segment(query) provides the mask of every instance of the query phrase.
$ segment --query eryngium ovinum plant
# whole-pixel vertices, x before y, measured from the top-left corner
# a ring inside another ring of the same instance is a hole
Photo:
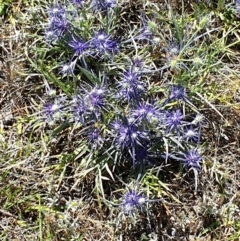
[[[180,84],[169,83],[163,92],[152,91],[155,82],[154,77],[170,66],[157,66],[151,60],[151,52],[160,48],[158,42],[157,25],[142,13],[142,22],[137,26],[120,26],[119,15],[123,6],[115,0],[97,0],[93,1],[73,0],[64,3],[53,3],[47,11],[48,15],[48,23],[46,24],[44,37],[49,49],[53,50],[54,54],[58,53],[58,66],[53,66],[57,73],[60,85],[46,84],[48,94],[48,98],[43,105],[41,116],[46,126],[54,128],[66,124],[72,128],[72,133],[79,137],[81,145],[87,147],[88,151],[84,153],[87,168],[98,164],[103,168],[107,165],[111,167],[131,164],[132,168],[136,173],[139,180],[144,170],[174,159],[185,167],[194,171],[195,177],[195,188],[197,188],[197,176],[202,160],[199,150],[199,145],[201,137],[201,126],[203,122],[203,116],[195,111],[184,87]],[[123,197],[120,205],[124,212],[131,213],[136,209],[141,208],[150,200],[142,194],[134,190],[128,190]],[[81,153],[77,158],[81,159]]]

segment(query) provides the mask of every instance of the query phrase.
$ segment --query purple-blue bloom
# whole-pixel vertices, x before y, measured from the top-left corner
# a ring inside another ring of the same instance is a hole
[[[89,130],[88,135],[88,139],[90,142],[90,143],[95,145],[98,146],[102,145],[104,141],[101,135],[100,134],[100,130],[96,128]]]
[[[85,1],[86,0],[71,0],[71,2],[77,6],[83,7],[83,5]]]
[[[128,101],[133,100],[133,99],[138,101],[139,97],[139,95],[143,93],[145,89],[145,87],[143,83],[138,79],[140,78],[139,74],[138,74],[131,70],[127,70],[123,75],[123,79],[120,81],[118,83],[119,90],[118,95],[119,96],[128,100]]]
[[[172,85],[171,88],[169,97],[169,101],[176,100],[182,100],[186,102],[188,101],[188,98],[187,97],[185,88],[180,85]]]
[[[148,133],[149,132],[141,130],[135,123],[127,123],[129,124],[124,124],[120,126],[120,128],[116,131],[115,129],[114,139],[117,146],[123,150],[126,150],[131,156],[131,158],[133,162],[133,166],[135,166],[136,158],[136,151],[138,147],[140,148],[144,146],[148,142],[149,138]]]
[[[165,124],[170,132],[171,131],[174,129],[179,129],[180,126],[182,122],[182,120],[184,117],[179,109],[178,110],[168,113],[165,121]]]
[[[49,28],[47,29],[46,30],[44,34],[45,38],[45,39],[47,42],[52,43],[54,41],[58,40],[60,35],[57,33],[58,32],[53,30]]]
[[[85,54],[89,46],[89,43],[87,42],[82,39],[78,39],[73,36],[72,38],[74,39],[67,44],[71,47],[72,47],[72,48],[74,51],[76,56],[81,56],[79,55]]]
[[[144,104],[139,104],[137,108],[136,109],[132,111],[132,116],[136,118],[137,120],[142,121],[140,120],[145,119],[150,123],[152,123],[158,121],[159,113],[158,115],[157,107],[154,106],[148,103]]]
[[[96,55],[100,57],[104,57],[104,55],[111,55],[118,52],[119,51],[118,49],[117,42],[111,39],[111,37],[103,30],[99,30],[90,41],[90,45],[92,48],[93,54],[91,55]]]
[[[127,213],[133,213],[134,209],[137,208],[141,208],[142,206],[142,205],[146,204],[147,200],[145,197],[135,191],[129,190],[123,197],[122,207],[124,212]]]
[[[44,106],[44,112],[46,115],[50,115],[51,116],[55,113],[57,112],[55,111],[59,111],[61,107],[62,106],[57,103],[46,103]]]
[[[88,108],[85,103],[84,100],[83,100],[77,96],[76,95],[75,100],[73,106],[73,115],[76,122],[80,122],[83,126],[85,123],[85,119],[87,114]]]
[[[59,100],[57,100],[46,103],[43,107],[43,110],[44,118],[46,121],[50,123],[50,122],[61,119],[63,116],[63,111],[60,109],[63,107]]]
[[[69,30],[69,21],[65,18],[59,18],[58,17],[51,19],[51,20],[49,24],[50,29],[51,29],[58,32],[59,34],[60,35],[61,35],[68,30]]]
[[[92,0],[91,5],[93,9],[93,10],[97,10],[101,11],[108,10],[111,8],[114,8],[116,6],[117,0]]]
[[[47,12],[50,18],[65,18],[66,16],[66,9],[62,6],[59,4],[55,4],[49,8]]]
[[[122,122],[119,120],[115,120],[110,124],[112,125],[110,125],[113,130],[115,131],[119,131],[122,126]]]
[[[191,168],[193,168],[197,170],[200,168],[200,163],[202,162],[202,158],[198,151],[199,150],[193,149],[191,150],[187,153],[183,155],[185,157],[182,159],[184,166]]]
[[[58,4],[56,4],[51,7],[50,7],[48,11],[49,19],[48,27],[45,33],[45,37],[48,42],[51,42],[58,39],[60,37],[67,31],[68,31],[70,27],[70,23],[67,18],[67,12],[65,8]]]
[[[191,126],[186,128],[185,127],[184,134],[184,139],[186,139],[186,141],[194,142],[198,142],[199,138],[199,131],[197,129],[193,129],[193,126]]]
[[[123,147],[121,148],[129,147],[129,148],[133,145],[135,145],[139,138],[139,134],[137,126],[133,124],[129,124],[127,125],[122,125],[119,130],[118,133],[118,143]]]
[[[94,87],[88,94],[88,106],[91,111],[98,110],[103,110],[105,106],[105,98],[106,90],[103,88],[98,87]]]

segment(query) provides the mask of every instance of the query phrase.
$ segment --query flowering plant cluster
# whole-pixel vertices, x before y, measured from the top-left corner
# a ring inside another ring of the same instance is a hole
[[[158,68],[150,61],[146,61],[144,57],[151,53],[149,47],[158,47],[156,26],[152,28],[153,22],[143,21],[142,29],[135,34],[129,33],[119,37],[113,28],[117,21],[115,17],[121,7],[116,0],[94,0],[89,2],[83,0],[79,1],[70,1],[64,5],[60,4],[53,4],[48,11],[48,23],[45,29],[45,40],[49,47],[62,50],[58,53],[62,61],[59,65],[59,73],[62,84],[69,87],[68,91],[62,92],[60,86],[48,87],[48,98],[41,112],[42,119],[49,125],[53,126],[63,122],[70,124],[74,130],[79,132],[89,147],[89,153],[92,159],[88,165],[93,165],[95,159],[104,157],[115,165],[130,163],[140,176],[145,168],[155,166],[173,159],[182,163],[184,167],[193,169],[196,174],[200,168],[202,160],[199,150],[199,146],[201,139],[201,128],[204,122],[203,116],[198,113],[192,113],[194,108],[185,88],[179,84],[169,84],[160,92],[153,91],[153,79],[163,68]],[[129,212],[147,203],[147,199],[133,190],[125,194],[122,202],[123,212]],[[180,50],[173,47],[169,55],[178,55]],[[161,50],[166,52],[166,47]],[[192,112],[186,113],[189,109]]]

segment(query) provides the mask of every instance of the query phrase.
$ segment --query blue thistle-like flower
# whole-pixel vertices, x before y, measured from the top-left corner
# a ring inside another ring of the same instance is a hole
[[[179,84],[177,85],[172,85],[170,89],[168,98],[166,100],[162,105],[163,106],[167,104],[172,101],[180,101],[180,100],[188,103],[191,104],[187,96],[185,88],[183,87]]]
[[[130,214],[134,214],[133,213],[136,208],[142,208],[143,205],[146,204],[147,200],[145,197],[135,191],[129,190],[123,197],[123,201],[121,205],[123,209],[124,213]]]
[[[181,100],[187,102],[188,102],[188,98],[187,97],[185,88],[180,85],[172,85],[171,88],[169,97],[169,101],[176,100]]]
[[[105,11],[111,9],[109,8],[114,8],[117,4],[117,0],[92,0],[91,5],[92,9],[94,10]]]
[[[115,120],[110,124],[111,127],[115,132],[119,131],[122,126],[122,122],[119,120]]]
[[[194,142],[198,142],[200,137],[199,135],[199,131],[197,129],[193,129],[193,126],[189,126],[191,127],[187,127],[184,132],[184,139],[186,139],[186,141]]]
[[[189,153],[183,154],[184,158],[182,159],[184,167],[192,168],[193,172],[194,172],[195,180],[195,193],[197,192],[198,178],[198,170],[200,169],[200,165],[202,161],[202,158],[200,154],[197,149],[193,149],[189,151],[187,152]]]
[[[144,104],[139,104],[137,108],[138,109],[133,110],[131,115],[136,119],[140,121],[144,119],[148,121],[150,123],[155,123],[159,120],[158,119],[160,116],[158,112],[157,107],[154,106],[148,103]]]
[[[84,100],[77,96],[74,97],[74,102],[72,107],[73,111],[73,114],[75,122],[79,122],[83,125],[85,124],[85,120],[88,112],[88,108],[85,103]]]
[[[47,11],[48,14],[50,18],[65,18],[66,16],[66,11],[65,7],[64,7],[59,4],[54,4],[54,5],[50,7]]]
[[[55,100],[44,104],[42,114],[43,112],[43,118],[50,124],[55,121],[58,120],[62,119],[63,115],[62,107],[63,107],[59,100]]]
[[[71,3],[77,6],[82,7],[83,7],[83,5],[85,1],[86,0],[71,0]]]
[[[105,88],[100,86],[94,86],[89,90],[86,88],[82,88],[81,91],[81,100],[85,101],[84,102],[84,106],[86,106],[87,110],[88,117],[93,120],[93,117],[95,120],[99,120],[99,116],[100,118],[101,116],[102,111],[106,111],[107,104],[105,100],[107,95],[107,92]]]
[[[136,159],[136,150],[146,145],[146,144],[149,140],[148,132],[146,131],[141,130],[135,123],[129,123],[125,124],[122,124],[119,129],[115,130],[114,131],[114,142],[116,143],[117,147],[121,148],[121,150],[125,150],[126,151],[130,154],[132,162],[133,162],[133,168],[135,167]]]
[[[48,27],[45,34],[45,37],[48,42],[51,42],[58,39],[66,32],[70,30],[70,27],[71,25],[67,18],[67,10],[62,6],[58,4],[56,4],[51,7],[50,7],[48,11],[49,19]]]
[[[183,155],[185,157],[182,160],[185,167],[193,168],[197,170],[200,169],[200,163],[202,162],[202,158],[198,151],[199,150],[193,149],[189,151],[187,151],[189,152]]]
[[[82,39],[78,39],[73,36],[72,38],[74,39],[67,44],[71,47],[73,47],[71,48],[75,51],[75,55],[78,56],[85,54],[87,50],[89,47],[89,43],[85,41]]]
[[[118,91],[118,96],[126,99],[129,101],[133,100],[137,100],[138,102],[139,96],[139,95],[143,93],[145,89],[145,88],[144,84],[140,81],[139,80],[140,76],[136,73],[131,70],[128,70],[130,71],[126,71],[123,75],[123,79],[122,80],[118,82],[119,92]]]
[[[88,94],[88,104],[89,110],[94,111],[94,110],[97,111],[103,110],[105,107],[105,100],[106,90],[103,88],[98,87],[94,87]]]
[[[92,39],[91,38],[90,44],[93,50],[93,55],[95,54],[100,57],[107,55],[112,55],[118,52],[118,46],[116,41],[112,40],[110,36],[106,34],[107,33],[103,30],[101,30],[97,32]]]
[[[137,83],[139,78],[139,75],[135,72],[131,70],[127,71],[126,71],[123,76],[123,78],[126,82],[133,83]]]
[[[122,125],[119,130],[118,133],[118,143],[122,146],[120,147],[125,148],[136,147],[136,145],[142,146],[147,139],[148,139],[148,135],[147,132],[140,131],[136,124],[131,123],[131,124]]]
[[[44,34],[45,40],[49,43],[51,43],[58,40],[60,36],[60,34],[56,31],[55,31],[50,28],[46,29]]]
[[[176,129],[178,130],[181,125],[182,121],[182,120],[184,117],[179,109],[178,110],[168,113],[165,121],[165,123],[166,127],[167,125],[168,131],[172,131],[172,130]]]
[[[103,138],[100,133],[100,130],[96,128],[89,130],[88,135],[88,140],[89,140],[91,144],[95,145],[96,148],[96,146],[100,146],[102,145],[104,141]]]
[[[44,106],[44,113],[46,113],[48,115],[52,116],[55,112],[60,110],[61,107],[62,106],[56,103],[46,103]]]
[[[65,10],[63,9],[57,10],[59,8],[56,8],[56,12],[56,14],[54,10],[53,13],[51,13],[49,18],[48,29],[55,32],[57,34],[55,35],[61,36],[66,32],[70,30],[70,27],[71,25],[67,18],[67,14]]]

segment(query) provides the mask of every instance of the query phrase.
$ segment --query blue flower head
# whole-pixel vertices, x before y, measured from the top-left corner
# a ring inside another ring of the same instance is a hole
[[[88,112],[88,107],[86,105],[84,100],[78,96],[75,96],[73,105],[72,110],[73,108],[73,115],[75,122],[79,122],[83,125],[85,124],[85,120],[87,116]]]
[[[100,133],[100,130],[98,128],[94,128],[90,130],[89,129],[88,135],[88,139],[91,145],[94,145],[95,147],[100,146],[103,144],[104,140]]]
[[[119,90],[118,95],[119,97],[127,99],[129,101],[134,100],[138,101],[139,99],[140,94],[144,93],[145,89],[144,83],[139,80],[140,78],[139,74],[131,70],[127,70],[123,75],[123,76],[122,80],[118,82],[118,86]]]
[[[202,158],[198,151],[199,150],[193,149],[188,152],[189,153],[184,154],[184,158],[182,160],[185,167],[193,168],[197,170],[200,168],[200,163],[202,162]]]
[[[129,149],[134,148],[134,152],[137,145],[142,146],[144,145],[148,138],[148,133],[140,130],[136,124],[132,123],[130,124],[122,125],[118,131],[118,142],[120,146],[124,149]]]
[[[56,100],[46,103],[43,107],[43,117],[49,124],[53,124],[56,120],[58,120],[62,119],[64,114],[62,110],[63,105],[56,99]]]
[[[92,0],[91,5],[93,10],[104,11],[108,10],[115,7],[117,4],[117,0]]]
[[[171,88],[169,97],[169,101],[176,100],[188,101],[185,88],[180,85],[172,85]]]
[[[122,205],[121,205],[123,209],[124,213],[133,214],[134,210],[139,209],[137,208],[142,208],[143,205],[146,204],[147,200],[144,196],[139,193],[138,193],[135,191],[129,190],[123,197]]]
[[[98,87],[94,87],[88,94],[88,106],[91,111],[97,110],[99,111],[104,109],[105,105],[105,100],[106,90],[104,88]]]
[[[84,5],[85,0],[71,0],[72,4],[77,5],[75,6],[83,7],[83,3]]]
[[[65,8],[59,4],[55,4],[49,8],[47,12],[50,18],[64,18],[66,17],[66,13],[67,13]]]
[[[193,128],[193,126],[191,126],[186,128],[185,127],[184,135],[184,139],[186,139],[186,141],[194,142],[198,142],[200,137],[200,134],[198,130]]]
[[[136,119],[140,121],[142,120],[146,120],[150,123],[156,123],[158,121],[159,115],[157,107],[152,105],[148,103],[142,104],[140,103],[135,110],[132,111],[132,116]]]
[[[107,55],[112,55],[118,52],[119,51],[118,48],[117,42],[111,39],[111,37],[103,30],[101,30],[97,32],[91,40],[90,43],[90,47],[91,45],[93,54],[98,55],[96,56],[101,57]]]
[[[67,44],[73,49],[75,53],[73,53],[77,56],[83,55],[85,52],[86,54],[86,52],[89,47],[89,43],[85,41],[82,39],[77,39],[77,38],[73,36],[71,41]]]
[[[168,113],[165,121],[165,123],[166,127],[167,125],[168,131],[172,131],[172,130],[176,129],[178,130],[181,125],[182,121],[182,120],[184,117],[179,109],[178,110]]]
[[[118,132],[122,126],[122,122],[119,120],[115,120],[110,124],[112,125],[110,125],[112,129],[116,132]]]

